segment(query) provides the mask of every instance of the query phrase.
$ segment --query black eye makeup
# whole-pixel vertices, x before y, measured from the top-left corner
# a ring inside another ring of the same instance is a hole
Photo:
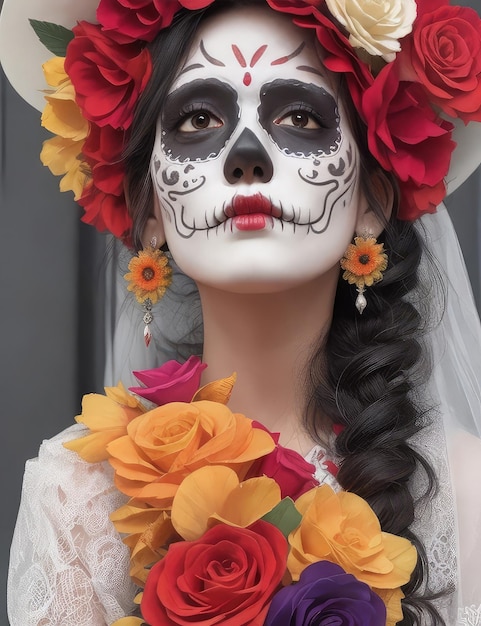
[[[287,154],[307,157],[312,155],[317,156],[324,156],[332,154],[338,149],[341,140],[340,121],[337,104],[333,96],[322,87],[309,83],[304,83],[297,80],[285,80],[279,79],[263,85],[260,95],[260,105],[258,109],[259,120],[262,126],[281,150]]]
[[[222,149],[236,128],[239,118],[239,107],[237,101],[237,93],[232,87],[216,79],[197,79],[181,87],[169,94],[164,105],[161,118],[162,147],[166,155],[175,160],[185,161],[190,160],[204,160],[215,157]]]

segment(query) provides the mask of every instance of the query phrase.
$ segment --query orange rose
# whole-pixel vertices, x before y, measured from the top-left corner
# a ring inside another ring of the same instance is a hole
[[[181,481],[194,470],[207,465],[222,465],[233,468],[240,478],[244,477],[253,461],[271,452],[276,445],[268,433],[252,427],[252,421],[241,414],[234,414],[223,404],[210,401],[199,401],[190,403],[172,403],[159,407],[140,416],[132,421],[127,428],[127,435],[112,442],[108,447],[110,461],[116,472],[116,484],[119,490],[128,495],[139,499],[155,507],[169,507]]]
[[[409,581],[417,560],[417,553],[414,547],[407,539],[381,531],[377,517],[365,500],[352,493],[346,492],[335,493],[329,486],[323,485],[306,493],[296,501],[296,507],[303,516],[301,524],[289,537],[291,549],[288,559],[288,568],[294,580],[298,580],[301,572],[311,563],[321,560],[327,560],[338,564],[347,572],[376,589],[396,589]]]

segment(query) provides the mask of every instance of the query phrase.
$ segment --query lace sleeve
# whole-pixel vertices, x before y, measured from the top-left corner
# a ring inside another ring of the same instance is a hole
[[[133,611],[131,602],[135,592],[128,573],[128,552],[110,521],[109,514],[123,503],[123,496],[114,488],[111,469],[107,463],[91,464],[83,462],[76,454],[65,449],[62,443],[81,433],[83,427],[75,426],[42,444],[38,458],[27,462],[20,509],[11,550],[8,590],[8,609],[11,626],[105,626]]]

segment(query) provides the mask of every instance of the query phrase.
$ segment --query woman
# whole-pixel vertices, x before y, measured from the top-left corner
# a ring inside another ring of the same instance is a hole
[[[481,611],[480,589],[470,561],[477,548],[476,516],[481,506],[471,481],[479,470],[479,439],[449,432],[450,472],[444,423],[451,401],[426,387],[428,369],[423,336],[439,322],[440,313],[423,305],[427,293],[417,285],[423,245],[411,221],[442,200],[454,145],[451,122],[438,117],[437,110],[466,122],[480,121],[481,50],[470,75],[447,97],[426,65],[426,32],[481,48],[481,22],[472,11],[426,2],[393,3],[369,31],[372,16],[366,11],[358,29],[339,3],[227,2],[139,3],[102,0],[96,13],[101,26],[79,22],[65,59],[46,64],[47,82],[57,90],[49,95],[43,122],[60,136],[44,147],[43,158],[57,174],[63,161],[66,185],[74,190],[86,212],[85,220],[116,233],[140,253],[129,265],[129,287],[143,305],[146,343],[151,341],[154,305],[170,285],[170,271],[158,249],[164,246],[181,271],[169,300],[174,303],[184,273],[196,283],[202,309],[204,366],[197,362],[179,377],[195,386],[166,398],[137,387],[136,392],[161,406],[149,412],[122,390],[110,391],[108,399],[86,399],[81,419],[92,432],[75,428],[44,444],[38,460],[27,467],[23,502],[13,549],[10,580],[12,624],[141,624],[141,618],[132,617],[134,590],[127,573],[145,590],[141,615],[149,624],[222,623],[234,624],[337,623],[395,624],[476,624]],[[212,503],[209,485],[233,483],[231,505]],[[180,299],[189,334],[196,294]],[[304,484],[285,486],[285,458],[295,459],[289,471]],[[266,551],[265,563],[245,567],[255,550]],[[277,516],[283,502],[290,554]],[[332,537],[324,526],[335,512],[350,522],[332,522]],[[423,270],[435,283],[437,267],[429,263]],[[13,13],[6,4],[2,37]],[[278,467],[267,471],[265,458],[278,459]],[[256,509],[240,522],[234,511]],[[213,384],[235,370],[238,379]],[[196,560],[216,552],[203,569]],[[296,596],[310,594],[308,611]],[[127,534],[128,555],[117,531]],[[33,24],[45,44],[45,27]],[[337,495],[324,482],[350,493]],[[193,579],[203,579],[202,597]],[[247,570],[239,590],[239,568]],[[190,401],[202,376],[203,388]],[[115,470],[116,490],[106,457]],[[459,527],[459,547],[454,540],[456,522]],[[456,518],[453,486],[459,499]],[[243,415],[263,422],[254,426]],[[57,39],[71,38],[56,29]]]

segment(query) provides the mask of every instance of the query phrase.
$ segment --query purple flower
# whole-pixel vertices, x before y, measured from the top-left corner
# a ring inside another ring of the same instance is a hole
[[[386,608],[381,598],[374,593],[367,584],[361,582],[337,565],[327,561],[320,561],[310,565],[302,572],[299,582],[281,589],[273,598],[264,626],[386,626]]]

